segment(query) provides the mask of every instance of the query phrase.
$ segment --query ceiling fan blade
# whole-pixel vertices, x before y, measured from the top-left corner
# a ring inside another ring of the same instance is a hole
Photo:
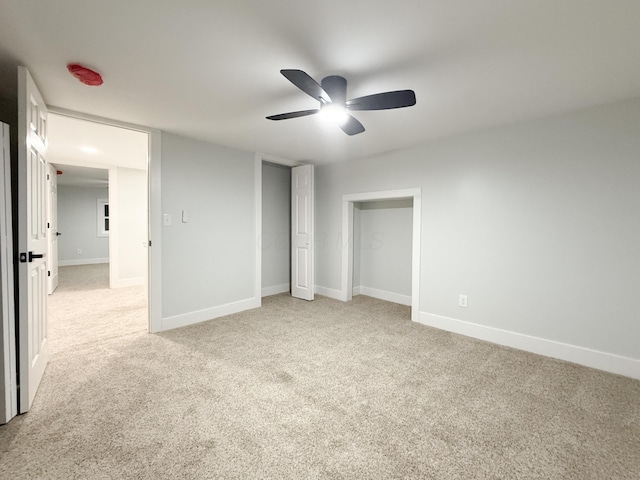
[[[280,70],[281,74],[287,78],[287,79],[301,90],[322,103],[330,102],[330,97],[318,83],[306,73],[302,70],[290,69]]]
[[[316,114],[321,110],[317,109],[312,109],[310,110],[305,110],[286,113],[269,116],[266,117],[266,119],[273,120],[281,120],[300,117],[305,116]]]
[[[393,91],[370,95],[356,98],[348,101],[346,105],[349,110],[381,110],[408,107],[416,104],[416,99],[414,91],[410,90],[402,90],[400,91]]]
[[[339,126],[346,134],[352,136],[364,132],[365,130],[364,126],[356,119],[352,116],[348,114],[348,120],[343,124]]]

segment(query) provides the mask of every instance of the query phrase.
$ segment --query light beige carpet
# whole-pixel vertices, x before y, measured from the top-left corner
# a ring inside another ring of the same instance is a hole
[[[640,479],[640,382],[436,330],[410,322],[409,308],[361,296],[348,304],[321,297],[310,303],[280,295],[264,298],[262,308],[154,336],[138,330],[93,341],[74,341],[53,355],[31,412],[0,428],[0,478],[155,478],[296,478],[388,479],[395,478],[469,479],[474,478],[538,479]]]
[[[109,289],[109,264],[97,264],[96,265],[66,266],[59,269],[59,286],[48,298],[49,330],[51,354],[55,357],[56,353],[74,349],[87,343],[92,344],[121,336],[148,331],[147,295],[145,286]]]

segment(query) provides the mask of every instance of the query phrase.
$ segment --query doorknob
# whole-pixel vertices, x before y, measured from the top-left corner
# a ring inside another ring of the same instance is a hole
[[[19,255],[19,259],[21,263],[32,262],[34,258],[44,258],[46,254],[35,254],[31,251],[29,251],[27,257],[27,253],[23,252],[22,251]]]
[[[62,235],[60,232],[56,232],[56,236],[58,236]]]
[[[44,258],[45,256],[45,254],[44,253],[40,254],[35,254],[31,251],[29,251],[28,254],[28,261],[31,262],[32,262],[34,258]]]

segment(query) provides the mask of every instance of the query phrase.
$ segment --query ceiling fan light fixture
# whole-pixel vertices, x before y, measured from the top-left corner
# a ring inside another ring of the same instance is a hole
[[[409,107],[416,104],[415,92],[411,90],[404,90],[390,91],[354,98],[347,100],[347,82],[345,78],[337,75],[325,76],[319,84],[304,71],[295,69],[284,69],[279,72],[296,87],[320,103],[319,109],[297,111],[268,116],[265,119],[276,121],[301,117],[318,114],[327,122],[338,126],[345,133],[350,136],[356,135],[364,132],[365,128],[358,120],[346,111],[373,110],[383,110]]]
[[[349,117],[346,111],[345,107],[338,104],[332,103],[323,104],[320,110],[320,117],[328,123],[332,123],[334,124],[341,125],[345,123]]]

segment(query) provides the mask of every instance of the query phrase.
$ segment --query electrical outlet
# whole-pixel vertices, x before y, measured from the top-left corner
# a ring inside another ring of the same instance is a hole
[[[80,248],[77,248],[77,254],[82,254],[83,252],[84,251]]]
[[[464,295],[460,294],[459,297],[459,307],[466,308],[467,308],[467,295]]]
[[[172,218],[171,214],[163,214],[163,225],[166,226],[172,226]]]

